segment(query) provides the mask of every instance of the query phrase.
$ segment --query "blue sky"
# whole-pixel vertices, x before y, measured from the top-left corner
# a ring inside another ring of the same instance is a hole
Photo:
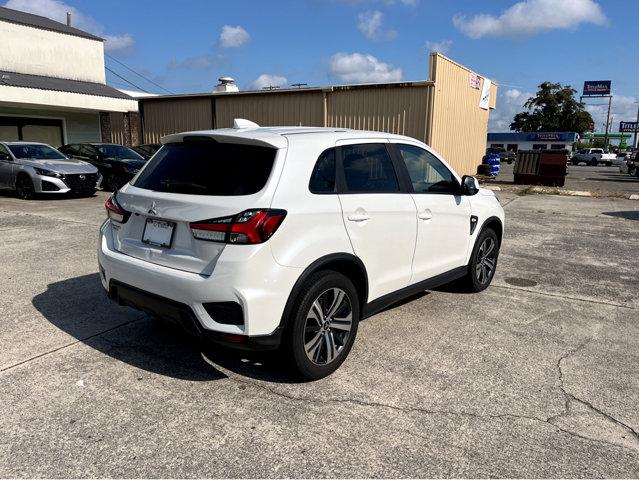
[[[438,48],[449,57],[500,83],[498,107],[491,115],[491,130],[507,130],[511,119],[539,83],[546,80],[570,84],[580,91],[584,80],[612,79],[614,126],[615,130],[619,120],[633,120],[636,115],[635,101],[639,96],[639,66],[635,60],[639,2],[632,0],[495,0],[486,1],[448,0],[243,0],[230,1],[202,0],[166,1],[82,0],[4,0],[6,6],[62,19],[66,11],[73,11],[74,25],[106,37],[107,53],[173,93],[209,91],[220,75],[231,75],[242,89],[301,82],[311,85],[423,79],[427,78],[427,52]],[[137,76],[107,56],[107,66],[145,90],[163,93],[160,88]],[[604,106],[593,106],[592,112],[600,127],[605,117]],[[114,86],[132,88],[109,72],[107,81]]]

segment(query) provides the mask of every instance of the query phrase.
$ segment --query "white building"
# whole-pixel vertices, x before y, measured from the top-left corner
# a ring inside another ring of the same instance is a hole
[[[106,84],[103,39],[44,17],[6,8],[0,6],[0,124],[0,140],[16,140],[39,141],[59,146],[65,143],[111,141],[111,113],[119,112],[137,123],[138,101]]]
[[[572,132],[504,132],[502,133],[488,133],[487,142],[487,148],[502,149],[509,151],[528,150],[565,150],[572,151],[572,144],[579,141],[579,134]]]

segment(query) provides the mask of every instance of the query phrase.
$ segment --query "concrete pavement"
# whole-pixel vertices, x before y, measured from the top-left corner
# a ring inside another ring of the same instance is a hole
[[[95,263],[96,231],[103,217],[103,193],[92,199],[24,202],[0,196],[0,304],[4,325],[0,332],[0,477],[160,477],[426,477],[439,476],[462,477],[639,477],[639,258],[637,251],[639,203],[626,200],[502,194],[507,215],[506,236],[494,285],[481,294],[465,295],[448,288],[425,293],[362,322],[355,346],[347,362],[332,377],[313,383],[297,383],[273,356],[231,354],[198,344],[132,310],[108,303],[100,286]]]

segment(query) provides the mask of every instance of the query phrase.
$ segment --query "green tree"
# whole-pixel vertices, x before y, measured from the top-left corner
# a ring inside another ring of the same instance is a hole
[[[530,97],[525,104],[526,111],[516,114],[510,126],[511,130],[520,132],[527,131],[535,132],[546,131],[554,131],[575,132],[582,134],[590,129],[593,122],[592,116],[585,110],[585,106],[582,102],[578,102],[575,97],[576,91],[570,85],[563,86],[559,83],[544,82],[539,85],[539,89],[534,97]]]

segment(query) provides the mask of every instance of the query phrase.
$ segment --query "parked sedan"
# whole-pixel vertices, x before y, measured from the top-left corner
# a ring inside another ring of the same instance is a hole
[[[40,193],[55,194],[75,193],[89,196],[94,193],[101,179],[96,167],[86,162],[65,157],[62,153],[47,144],[28,142],[0,142],[0,189],[16,190],[18,198],[29,199]]]
[[[131,149],[139,154],[146,160],[150,159],[161,147],[161,144],[145,144],[141,145],[135,146]]]
[[[62,146],[59,150],[69,157],[82,160],[92,164],[97,167],[104,178],[103,185],[103,190],[114,191],[119,189],[134,177],[145,163],[145,159],[130,148],[121,145],[105,143],[85,143],[83,144],[72,144]]]

